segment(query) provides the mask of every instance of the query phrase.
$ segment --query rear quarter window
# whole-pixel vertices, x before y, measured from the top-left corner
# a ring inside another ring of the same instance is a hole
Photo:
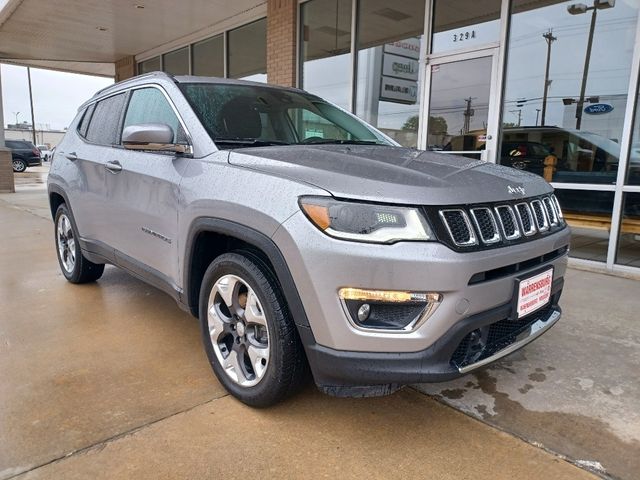
[[[125,102],[126,97],[125,93],[121,93],[112,96],[98,102],[96,104],[87,129],[85,138],[89,141],[96,144],[112,146],[119,142],[119,128],[121,116]]]
[[[82,113],[82,117],[78,125],[77,131],[82,137],[86,138],[87,132],[91,117],[95,108],[95,103],[88,106]]]

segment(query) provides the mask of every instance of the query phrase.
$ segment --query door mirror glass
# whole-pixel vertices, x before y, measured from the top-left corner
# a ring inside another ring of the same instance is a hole
[[[169,151],[179,153],[186,153],[188,147],[185,145],[173,143],[174,139],[174,131],[170,126],[160,123],[141,124],[131,125],[124,128],[122,136],[122,145],[127,149],[136,150]]]

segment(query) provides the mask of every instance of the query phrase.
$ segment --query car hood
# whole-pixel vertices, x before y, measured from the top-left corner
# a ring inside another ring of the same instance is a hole
[[[544,194],[553,190],[539,175],[459,156],[398,147],[373,145],[294,145],[288,146],[245,148],[231,151],[228,158],[229,163],[288,178],[320,187],[336,197],[394,203],[418,205],[446,205],[503,201]]]

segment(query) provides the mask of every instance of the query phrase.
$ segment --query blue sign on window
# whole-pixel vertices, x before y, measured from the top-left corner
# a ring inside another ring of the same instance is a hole
[[[584,108],[584,112],[587,114],[596,115],[610,113],[614,109],[613,105],[601,103],[589,105]]]

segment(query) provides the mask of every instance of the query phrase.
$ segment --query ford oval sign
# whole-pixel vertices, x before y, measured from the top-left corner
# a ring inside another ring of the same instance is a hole
[[[586,114],[596,115],[610,113],[615,108],[609,104],[599,103],[597,104],[593,104],[588,106],[583,109]]]

